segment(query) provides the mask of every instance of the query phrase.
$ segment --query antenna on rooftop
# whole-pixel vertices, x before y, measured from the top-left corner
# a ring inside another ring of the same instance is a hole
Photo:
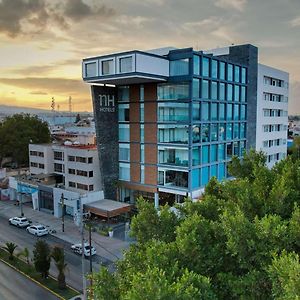
[[[53,116],[53,125],[55,125],[55,100],[53,96],[52,98],[51,105],[51,109]]]
[[[68,99],[69,107],[69,111],[71,114],[72,110],[72,98],[73,97],[69,96],[69,101]]]

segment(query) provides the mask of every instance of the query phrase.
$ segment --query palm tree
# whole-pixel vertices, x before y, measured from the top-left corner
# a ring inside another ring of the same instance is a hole
[[[13,260],[14,258],[14,252],[17,247],[17,245],[11,242],[7,242],[3,248],[9,253],[9,260]]]
[[[59,247],[60,246],[55,246],[52,251],[51,257],[52,257],[55,262],[58,272],[59,273],[57,278],[58,282],[58,285],[59,289],[64,289],[66,288],[65,273],[65,272],[67,265],[65,262],[64,252],[63,248]]]

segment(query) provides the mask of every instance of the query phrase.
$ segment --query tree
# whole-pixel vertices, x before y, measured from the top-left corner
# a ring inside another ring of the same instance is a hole
[[[27,247],[25,247],[19,254],[18,252],[18,256],[21,256],[25,258],[28,265],[30,262],[29,263],[29,258],[30,254],[29,251]]]
[[[66,287],[65,275],[65,271],[67,267],[67,264],[65,263],[64,250],[64,249],[58,246],[55,246],[52,250],[51,256],[55,262],[56,267],[58,271],[58,278],[57,276],[58,283],[58,287],[61,289],[65,289]]]
[[[49,273],[51,258],[51,253],[50,248],[46,241],[42,240],[38,240],[35,245],[34,248],[33,252],[34,258],[33,257],[34,264],[36,271],[40,273],[42,277],[43,278],[47,278]]]
[[[77,113],[76,118],[74,123],[77,124],[81,119],[80,114],[78,114]]]
[[[14,258],[14,252],[17,247],[17,245],[11,242],[6,242],[4,247],[3,247],[9,254],[9,260],[13,260]]]
[[[29,157],[28,148],[29,143],[48,143],[51,141],[49,128],[47,123],[42,121],[36,116],[32,116],[28,114],[18,114],[5,118],[0,124],[0,167],[2,166],[2,162],[5,157],[11,157],[13,162],[19,166],[24,165],[28,166],[28,161]]]

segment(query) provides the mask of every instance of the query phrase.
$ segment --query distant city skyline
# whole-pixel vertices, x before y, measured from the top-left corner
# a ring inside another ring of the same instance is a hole
[[[290,73],[290,97],[289,114],[300,114],[300,2],[296,0],[210,0],[189,0],[185,1],[173,0],[126,0],[103,1],[81,0],[1,0],[0,5],[0,65],[1,69],[0,82],[0,104],[31,107],[50,110],[51,98],[54,97],[61,110],[68,110],[68,98],[72,95],[73,111],[91,111],[92,107],[89,87],[81,80],[81,58],[135,48],[145,50],[165,46],[184,47],[188,45],[197,49],[208,49],[236,44],[250,43],[260,47],[260,61],[286,71]]]

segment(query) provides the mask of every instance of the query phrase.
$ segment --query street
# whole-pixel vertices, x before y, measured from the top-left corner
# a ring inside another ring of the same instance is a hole
[[[42,299],[53,300],[59,299],[43,288],[39,286],[24,276],[20,274],[6,265],[0,261],[0,299],[5,300],[21,300],[25,299],[38,300]]]

